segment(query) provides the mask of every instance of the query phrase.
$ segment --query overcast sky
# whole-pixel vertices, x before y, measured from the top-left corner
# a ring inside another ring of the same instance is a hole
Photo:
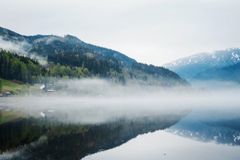
[[[0,0],[0,25],[26,35],[39,34],[54,34],[61,35],[72,34],[84,41],[120,51],[129,56],[142,62],[160,65],[175,59],[192,54],[205,51],[210,51],[235,47],[240,47],[240,0]]]

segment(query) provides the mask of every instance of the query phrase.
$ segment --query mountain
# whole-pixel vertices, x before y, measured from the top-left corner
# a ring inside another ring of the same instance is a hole
[[[28,36],[22,35],[7,29],[0,27],[0,42],[11,43],[11,45],[5,45],[8,46],[15,46],[16,52],[25,56],[32,57],[37,59],[40,57],[47,60],[48,65],[54,64],[58,64],[67,67],[72,67],[70,68],[79,67],[86,68],[90,76],[115,79],[125,83],[126,81],[131,80],[138,80],[145,83],[145,82],[153,84],[154,83],[159,84],[165,86],[171,86],[180,84],[183,85],[187,85],[187,82],[175,73],[163,67],[159,67],[151,65],[140,63],[133,59],[117,51],[109,49],[86,43],[82,41],[76,37],[71,35],[67,35],[63,37],[58,36],[54,35],[38,35]],[[1,43],[0,43],[0,48],[5,46]]]
[[[0,27],[0,36],[1,36],[3,40],[8,41],[18,44],[22,42],[26,45],[23,45],[23,49],[31,53],[35,52],[43,56],[47,56],[50,54],[68,52],[76,52],[84,54],[89,52],[93,52],[94,54],[99,55],[103,57],[112,57],[116,58],[125,64],[130,64],[136,61],[119,52],[109,49],[89,44],[82,41],[76,37],[75,37],[71,35],[67,35],[63,37],[52,35],[44,35],[24,36],[4,28]]]
[[[226,67],[229,67],[239,63],[240,61],[240,49],[238,48],[233,48],[231,49],[224,50],[218,51],[216,51],[212,53],[202,53],[183,58],[164,65],[165,67],[170,69],[177,73],[181,76],[187,79],[197,79],[201,77],[201,80],[203,80],[205,76],[206,78],[211,76],[214,80],[214,76],[222,76],[226,75],[230,76],[229,79],[231,78],[231,74],[230,69],[226,69]],[[227,73],[222,74],[219,72],[227,72],[229,71],[228,75]],[[238,68],[239,65],[234,66]],[[225,77],[221,77],[221,79],[223,78]]]
[[[216,68],[207,70],[199,73],[194,77],[195,79],[204,80],[214,80],[231,81],[240,82],[240,63],[238,63],[236,64],[221,68]]]

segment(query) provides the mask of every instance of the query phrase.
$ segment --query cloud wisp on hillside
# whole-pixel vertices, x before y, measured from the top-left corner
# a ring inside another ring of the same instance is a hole
[[[16,41],[14,42],[5,40],[3,36],[2,38],[0,35],[0,49],[7,50],[5,51],[10,51],[19,55],[24,56],[31,57],[29,58],[37,60],[41,65],[46,65],[47,63],[47,59],[44,57],[39,55],[39,54],[31,52],[30,54],[29,51],[31,50],[32,46],[28,42],[24,41]]]

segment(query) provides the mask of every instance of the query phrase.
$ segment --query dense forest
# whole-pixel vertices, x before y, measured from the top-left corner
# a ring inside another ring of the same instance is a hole
[[[178,75],[164,68],[140,63],[135,63],[130,66],[126,67],[119,61],[113,57],[105,57],[104,59],[94,54],[89,53],[83,54],[73,52],[65,53],[55,53],[48,55],[47,60],[48,61],[47,65],[41,65],[38,61],[25,56],[22,56],[16,53],[0,49],[0,78],[10,80],[14,80],[26,83],[32,84],[38,82],[42,82],[46,80],[46,77],[67,78],[73,78],[94,77],[105,78],[113,80],[124,84],[127,80],[140,80],[144,82],[151,81],[151,83],[156,83],[151,80],[155,80],[158,84],[168,86],[174,84],[171,80],[173,77],[173,80],[179,79]]]
[[[121,74],[122,72],[121,65],[119,61],[118,61],[114,58],[109,57],[104,59],[101,59],[90,53],[84,54],[78,53],[74,53],[68,52],[70,53],[54,53],[50,55],[48,55],[48,62],[58,63],[61,65],[65,65],[73,67],[80,67],[87,68],[89,72],[90,75],[100,77],[116,77],[116,76]]]
[[[29,57],[22,56],[16,53],[0,49],[0,68],[1,66],[0,74],[0,78],[19,81],[26,83],[30,83],[41,82],[47,77],[65,78],[73,78],[94,77],[109,78],[114,79],[120,81],[124,80],[120,66],[119,62],[113,58],[106,59],[102,60],[96,58],[88,55],[83,55],[74,53],[64,54],[55,54],[48,57],[48,64],[44,66],[40,65],[37,60],[30,59]]]
[[[63,65],[51,63],[46,66],[43,66],[39,64],[37,60],[30,59],[30,58],[18,55],[18,54],[3,50],[0,50],[0,77],[4,79],[20,81],[26,83],[31,83],[40,82],[44,80],[44,77],[57,77],[64,78],[62,77],[74,78],[78,78],[88,76],[88,69],[84,67],[72,67],[67,65]]]
[[[128,80],[135,80],[146,81],[154,79],[163,85],[172,85],[175,80],[179,79],[179,76],[173,72],[172,72],[165,68],[141,63],[133,63],[127,66],[120,61],[113,57],[105,57],[103,58],[97,54],[88,53],[84,54],[76,52],[69,52],[65,53],[53,53],[48,55],[48,62],[54,63],[58,63],[62,65],[65,65],[73,67],[85,67],[89,70],[89,75],[102,78],[108,78],[113,79],[119,82],[124,83]],[[184,83],[184,81],[180,81],[179,83]]]
[[[0,69],[1,67],[0,73],[0,77],[5,79],[22,81],[23,82],[31,82],[38,81],[42,76],[46,75],[47,71],[46,69],[39,65],[39,64],[36,60],[32,60],[32,59],[9,52],[4,50],[0,50]]]

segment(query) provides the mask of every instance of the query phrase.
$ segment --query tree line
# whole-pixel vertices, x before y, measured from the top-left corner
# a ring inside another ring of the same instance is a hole
[[[66,65],[74,67],[80,67],[87,68],[89,72],[92,76],[107,77],[116,76],[116,74],[120,74],[122,72],[121,65],[117,59],[110,57],[105,57],[103,60],[103,58],[99,56],[99,57],[95,54],[88,53],[84,54],[73,52],[69,52],[67,53],[53,53],[49,55],[48,56],[48,62],[58,63],[61,65]]]
[[[45,75],[47,71],[46,70],[45,68],[41,67],[39,63],[35,60],[9,52],[10,51],[1,50],[0,53],[0,77],[5,79],[22,81],[23,82],[29,82],[38,81],[41,77]]]
[[[59,53],[53,53],[48,55],[48,64],[45,66],[40,65],[37,60],[34,60],[27,57],[18,55],[18,54],[3,50],[0,49],[0,78],[11,80],[16,80],[27,83],[32,83],[45,81],[45,77],[50,77],[65,78],[63,77],[71,78],[94,77],[106,78],[111,79],[118,82],[125,83],[127,79],[130,79],[146,81],[153,79],[160,82],[165,82],[168,84],[173,84],[175,79],[181,81],[180,77],[174,73],[164,68],[140,63],[135,63],[130,66],[124,66],[120,61],[113,57],[103,57],[97,54],[89,53],[85,53],[83,54],[75,52]],[[169,78],[173,80],[171,82]]]
[[[32,83],[39,82],[43,81],[45,77],[58,77],[62,78],[65,77],[74,78],[78,78],[85,77],[89,75],[88,69],[84,67],[74,67],[67,65],[63,65],[52,63],[48,64],[47,66],[43,66],[38,63],[37,60],[34,60],[27,57],[23,56],[4,50],[0,50],[0,78],[11,80],[15,80],[27,83]]]

